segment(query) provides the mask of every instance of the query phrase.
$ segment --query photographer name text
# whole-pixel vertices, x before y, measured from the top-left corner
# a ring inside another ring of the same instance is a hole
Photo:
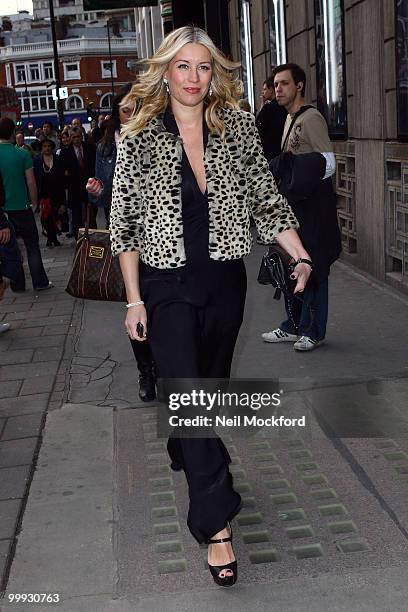
[[[169,419],[170,426],[175,427],[211,427],[215,426],[222,427],[300,427],[306,427],[306,420],[305,416],[294,418],[286,417],[282,415],[278,416],[272,416],[263,418],[256,415],[246,416],[248,415],[236,415],[232,417],[220,416],[211,417],[199,415],[191,418],[183,417],[176,415],[172,415]]]

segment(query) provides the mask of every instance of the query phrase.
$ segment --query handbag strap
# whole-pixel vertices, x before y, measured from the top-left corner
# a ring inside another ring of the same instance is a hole
[[[87,203],[85,222],[84,233],[84,237],[89,238],[90,214],[91,216],[91,206],[92,206],[90,202]]]
[[[314,107],[311,105],[305,105],[300,108],[294,115],[291,122],[288,130],[286,134],[285,139],[281,148],[281,152],[284,152],[286,144],[287,144],[289,136],[294,125],[299,116],[309,109]]]

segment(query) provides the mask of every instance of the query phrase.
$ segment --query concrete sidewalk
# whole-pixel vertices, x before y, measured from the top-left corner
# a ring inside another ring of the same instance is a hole
[[[49,278],[54,284],[53,288],[40,292],[32,291],[30,275],[26,268],[26,292],[17,294],[9,291],[0,303],[0,321],[9,323],[12,329],[0,336],[0,585],[5,578],[15,542],[15,534],[18,529],[24,509],[25,499],[30,482],[34,463],[41,441],[41,434],[47,410],[62,406],[67,373],[77,322],[83,306],[64,292],[73,254],[73,241],[62,237],[62,247],[52,249],[42,248],[43,263]]]
[[[169,474],[164,440],[156,435],[154,406],[142,405],[137,398],[136,371],[128,339],[123,331],[123,307],[119,304],[85,303],[80,328],[69,362],[69,382],[64,403],[48,411],[37,467],[31,486],[3,605],[4,609],[25,610],[103,611],[235,610],[317,611],[405,611],[408,594],[407,504],[408,438],[397,436],[373,440],[353,439],[335,443],[323,434],[315,437],[274,440],[261,432],[248,441],[226,435],[235,482],[244,498],[244,507],[235,524],[235,548],[239,561],[240,582],[231,590],[216,588],[205,568],[205,552],[196,546],[185,526],[187,492],[182,474]],[[270,289],[255,284],[262,248],[256,248],[247,263],[249,282],[246,316],[235,355],[233,376],[240,378],[293,378],[307,387],[311,380],[353,379],[372,386],[380,380],[381,402],[387,394],[405,421],[407,359],[406,338],[401,326],[407,315],[407,299],[385,287],[374,284],[339,263],[334,267],[331,282],[331,303],[327,344],[310,354],[297,354],[290,345],[262,344],[259,334],[278,325],[282,317],[282,304],[273,301]],[[6,603],[11,593],[59,593],[62,603],[42,605]]]

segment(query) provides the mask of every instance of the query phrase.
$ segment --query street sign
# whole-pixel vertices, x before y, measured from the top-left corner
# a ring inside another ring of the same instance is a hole
[[[153,6],[158,6],[158,0],[84,0],[83,3],[84,11],[95,11],[128,8],[144,7]]]
[[[59,99],[64,99],[68,98],[68,88],[66,87],[62,87],[60,88],[59,89]],[[57,92],[56,88],[53,88],[52,91],[52,96],[55,101],[58,99],[57,96]]]

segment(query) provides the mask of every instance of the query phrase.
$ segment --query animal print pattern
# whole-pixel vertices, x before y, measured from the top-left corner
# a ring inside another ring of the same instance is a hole
[[[166,131],[161,115],[150,121],[146,128],[133,138],[125,138],[119,145],[113,185],[111,213],[111,234],[112,250],[115,255],[127,251],[139,251],[141,259],[147,264],[162,269],[183,266],[186,262],[183,238],[181,189],[182,139]],[[285,198],[279,194],[274,179],[263,154],[259,136],[253,117],[249,113],[231,109],[223,109],[227,135],[223,141],[217,134],[209,134],[204,160],[207,184],[209,212],[209,257],[216,260],[232,260],[248,255],[252,245],[252,236],[250,230],[250,213],[254,219],[261,238],[268,242],[272,241],[281,231],[298,226],[295,216]]]

